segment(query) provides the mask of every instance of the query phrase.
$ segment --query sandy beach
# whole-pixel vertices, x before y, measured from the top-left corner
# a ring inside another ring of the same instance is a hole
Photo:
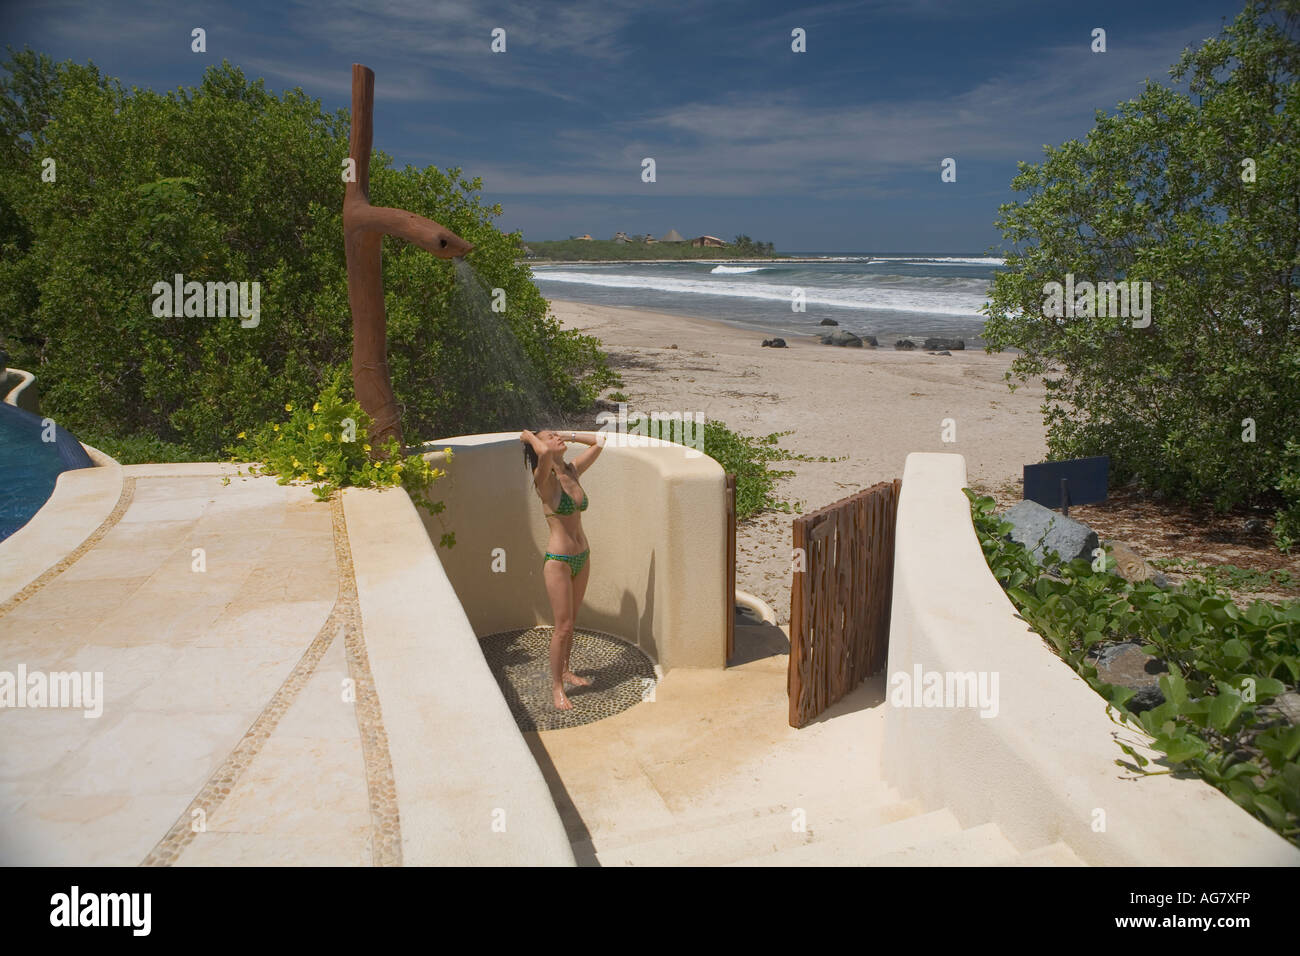
[[[777,494],[808,513],[878,482],[901,476],[907,453],[917,451],[958,453],[965,456],[971,485],[994,489],[1019,480],[1023,464],[1040,461],[1045,453],[1041,385],[1022,385],[1012,394],[1003,379],[1012,357],[969,350],[946,356],[895,350],[890,343],[874,350],[824,346],[815,338],[787,338],[788,349],[762,348],[763,334],[707,320],[642,310],[551,300],[552,311],[564,325],[598,337],[622,377],[630,411],[701,413],[749,436],[789,431],[780,444],[791,452],[840,459],[828,462],[792,461],[775,465],[796,474],[778,485]],[[737,586],[771,604],[782,624],[788,622],[792,514],[777,512],[758,516],[738,527]],[[956,442],[942,441],[943,421],[952,418]]]

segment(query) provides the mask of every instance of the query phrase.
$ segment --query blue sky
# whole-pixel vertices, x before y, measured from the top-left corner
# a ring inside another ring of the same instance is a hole
[[[351,62],[363,62],[376,72],[375,143],[402,164],[456,166],[482,178],[484,199],[503,205],[499,226],[538,239],[668,231],[771,240],[780,251],[982,252],[999,241],[992,223],[1019,160],[1038,161],[1043,145],[1083,136],[1094,114],[1136,94],[1147,76],[1162,83],[1181,50],[1218,32],[1242,7],[1238,0],[908,0],[805,4],[599,0],[511,3],[450,0],[270,0],[262,2],[0,2],[0,35],[5,43],[97,65],[126,84],[162,90],[196,84],[206,66],[228,60],[277,91],[300,86],[330,110],[348,106]],[[207,31],[207,53],[190,52],[190,30],[199,25]],[[940,182],[940,161],[957,159],[957,182]],[[641,159],[656,159],[657,183],[641,182]],[[1089,50],[1094,27],[1106,29],[1107,53]],[[806,30],[807,53],[791,52],[791,29]],[[491,30],[506,29],[506,53],[491,53]]]

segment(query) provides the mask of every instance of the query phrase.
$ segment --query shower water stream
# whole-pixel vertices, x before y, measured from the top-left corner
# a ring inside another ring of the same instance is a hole
[[[480,430],[507,430],[563,427],[565,417],[552,400],[543,378],[522,347],[504,312],[492,311],[493,296],[463,257],[453,260],[456,280],[451,299],[452,334],[461,339],[462,353],[466,364],[460,377],[466,399],[472,398]]]

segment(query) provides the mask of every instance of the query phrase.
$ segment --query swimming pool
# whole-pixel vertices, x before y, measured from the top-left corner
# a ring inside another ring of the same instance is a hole
[[[25,525],[45,503],[53,492],[59,474],[67,470],[94,466],[92,461],[76,438],[65,430],[56,426],[44,429],[42,418],[22,409],[0,402],[0,542]],[[53,437],[53,441],[42,440],[45,436]]]

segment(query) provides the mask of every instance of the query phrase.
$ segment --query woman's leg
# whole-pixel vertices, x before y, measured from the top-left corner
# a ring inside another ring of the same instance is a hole
[[[572,618],[575,623],[583,601],[591,567],[590,554],[578,575],[572,581]],[[570,629],[564,650],[563,663],[563,679],[568,683],[581,686],[590,686],[591,680],[573,674],[570,669],[569,662],[573,637],[572,629]]]
[[[567,562],[556,560],[544,560],[543,575],[554,618],[554,629],[550,644],[549,662],[553,689],[554,706],[561,710],[573,707],[563,690],[563,673],[567,666],[567,648],[574,624],[572,579],[570,566]]]

